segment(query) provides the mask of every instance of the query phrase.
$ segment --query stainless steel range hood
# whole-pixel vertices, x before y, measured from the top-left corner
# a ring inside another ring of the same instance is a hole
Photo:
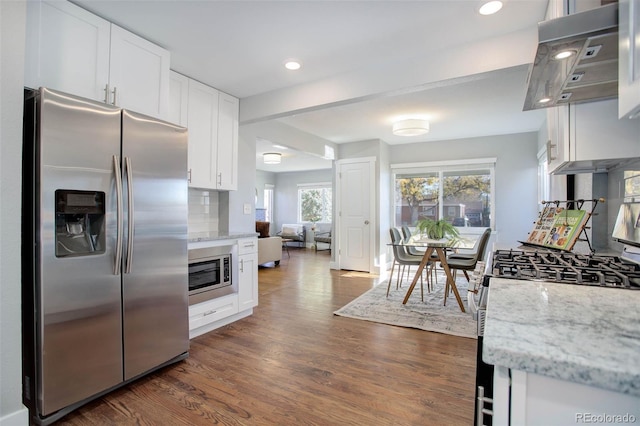
[[[583,12],[538,23],[539,43],[535,58],[529,73],[528,86],[523,111],[570,103],[574,103],[616,97],[618,92],[618,4],[614,3]],[[572,52],[571,56],[564,59],[556,59],[557,54],[565,51]],[[541,102],[545,97],[549,101]]]

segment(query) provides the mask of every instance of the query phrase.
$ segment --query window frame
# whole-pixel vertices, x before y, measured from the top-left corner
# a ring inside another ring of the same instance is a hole
[[[331,200],[333,196],[333,191],[332,182],[317,182],[315,183],[306,183],[297,185],[297,219],[298,223],[313,223],[308,221],[302,220],[302,192],[300,191],[307,190],[316,189],[329,190],[331,193]],[[323,209],[327,211],[331,214],[331,221],[325,221],[326,217],[320,220],[315,224],[332,224],[333,220],[333,210],[332,212],[333,205],[328,209]]]
[[[263,205],[265,208],[265,221],[269,222],[271,223],[274,216],[274,210],[273,212],[274,204],[274,199],[275,185],[271,184],[265,184],[263,191]]]
[[[489,212],[490,216],[489,226],[492,230],[496,230],[496,221],[495,208],[496,204],[495,193],[495,169],[498,158],[480,158],[476,159],[456,160],[414,163],[406,163],[390,164],[392,177],[391,181],[393,198],[393,206],[394,210],[392,221],[395,227],[399,225],[396,222],[396,180],[398,175],[403,175],[437,173],[440,182],[444,182],[444,178],[447,173],[456,172],[464,172],[478,170],[485,170],[489,171],[490,183],[491,199]],[[443,198],[444,187],[441,183],[439,187],[438,217],[445,217]],[[466,226],[458,228],[473,233],[479,232],[486,228],[483,226]]]

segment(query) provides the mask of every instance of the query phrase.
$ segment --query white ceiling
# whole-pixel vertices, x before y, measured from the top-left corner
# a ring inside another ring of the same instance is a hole
[[[543,19],[547,0],[506,0],[502,11],[488,18],[477,13],[480,0],[431,0],[415,1],[393,0],[343,1],[318,0],[276,1],[218,1],[166,0],[160,1],[100,0],[73,0],[79,5],[170,50],[172,69],[241,98],[241,123],[275,120],[284,125],[336,144],[373,139],[395,144],[538,131],[544,119],[544,111],[522,111],[529,62],[534,58],[538,22]],[[306,155],[293,149],[284,150],[282,166],[262,166],[261,153],[273,150],[269,142],[309,151],[278,140],[262,140],[257,143],[256,168],[273,171],[306,170],[323,167],[317,155]],[[420,137],[398,137],[391,134],[392,119],[408,114],[418,114],[429,119],[432,131]],[[284,69],[283,64],[287,58],[298,58],[304,66],[295,72]],[[470,53],[466,61],[462,55],[466,48]],[[305,158],[314,162],[305,164]]]

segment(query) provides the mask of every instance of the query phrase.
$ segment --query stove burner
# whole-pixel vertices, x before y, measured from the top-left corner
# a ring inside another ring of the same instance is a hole
[[[499,250],[493,253],[493,276],[509,278],[550,281],[554,282],[631,289],[640,290],[640,265],[624,261],[615,256],[606,256],[584,255],[563,252]]]

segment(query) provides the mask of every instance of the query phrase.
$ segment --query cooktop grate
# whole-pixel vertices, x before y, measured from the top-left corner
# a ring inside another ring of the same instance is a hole
[[[616,256],[608,256],[586,255],[562,252],[540,251],[498,250],[493,253],[492,266],[492,276],[499,277],[546,281],[561,283],[631,289],[640,289],[640,265],[625,261]]]

